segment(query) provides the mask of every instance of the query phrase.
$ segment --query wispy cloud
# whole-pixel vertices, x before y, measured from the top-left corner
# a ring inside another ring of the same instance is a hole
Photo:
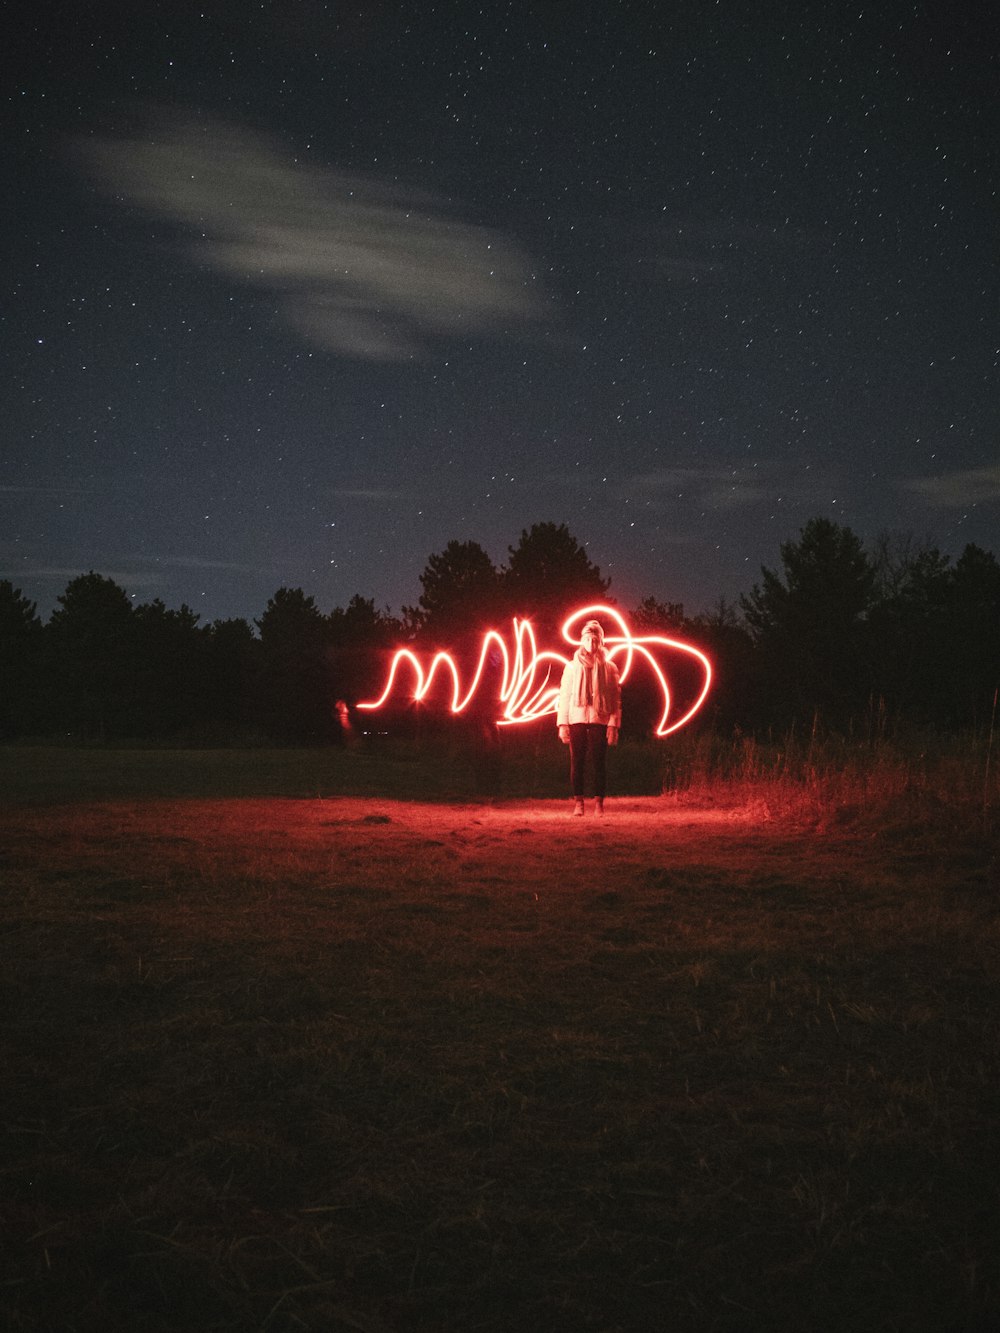
[[[159,566],[193,569],[226,570],[253,574],[263,572],[260,566],[245,563],[207,559],[198,557],[171,556],[155,557],[155,563]]]
[[[774,492],[768,475],[758,476],[756,468],[748,475],[746,470],[721,467],[674,466],[658,469],[632,477],[630,487],[646,495],[652,501],[671,502],[676,498],[689,498],[714,509],[735,509],[755,504]]]
[[[0,485],[0,496],[9,495],[79,495],[95,493],[93,488],[86,488],[78,486],[61,484],[62,485]]]
[[[216,121],[157,113],[148,131],[135,137],[88,140],[78,145],[80,156],[108,193],[119,202],[189,228],[191,257],[273,297],[282,316],[313,344],[358,358],[382,361],[406,360],[420,355],[438,335],[476,336],[499,331],[521,333],[545,312],[527,258],[501,234],[454,218],[441,198],[308,164],[288,150],[254,133]]]
[[[128,589],[143,588],[155,588],[163,583],[163,577],[155,573],[140,573],[110,569],[102,567],[95,569],[92,564],[57,566],[23,562],[4,568],[0,565],[0,578],[8,579],[15,583],[19,580],[60,583],[65,584],[93,571],[103,578],[109,578],[120,586]]]
[[[632,484],[638,488],[651,492],[690,493],[695,492],[703,496],[707,492],[718,493],[733,485],[735,474],[734,469],[725,467],[669,466],[651,470],[632,477]]]
[[[789,226],[776,227],[731,219],[712,222],[690,214],[663,215],[650,216],[622,215],[604,220],[615,241],[609,245],[609,254],[630,265],[639,262],[648,279],[674,285],[717,287],[739,281],[742,275],[764,266],[780,265],[783,271],[802,262],[813,262],[825,243],[821,234]]]
[[[65,583],[90,572],[95,572],[131,590],[156,588],[168,582],[164,570],[175,569],[222,571],[251,574],[267,573],[268,570],[252,564],[182,556],[156,556],[124,554],[120,552],[110,557],[113,568],[93,560],[85,560],[77,564],[53,565],[10,557],[9,553],[0,553],[0,578]]]
[[[379,502],[404,500],[413,498],[413,493],[402,489],[384,488],[332,488],[328,494],[340,498],[364,500]]]
[[[1000,464],[991,466],[943,474],[939,476],[903,480],[900,484],[905,489],[919,496],[933,507],[956,508],[979,504],[995,503],[1000,501]]]
[[[765,502],[791,507],[827,505],[844,492],[832,470],[825,466],[800,468],[790,475],[788,464],[775,459],[761,461],[740,467],[685,465],[667,466],[634,475],[620,483],[631,494],[644,494],[650,508],[671,509],[678,500],[686,500],[714,511],[747,509]]]

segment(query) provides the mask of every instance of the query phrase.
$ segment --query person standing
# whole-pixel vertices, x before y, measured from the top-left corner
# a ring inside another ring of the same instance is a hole
[[[617,744],[621,723],[621,688],[617,665],[610,659],[604,646],[604,631],[598,620],[590,620],[583,626],[579,647],[563,672],[557,708],[557,728],[560,741],[569,746],[571,783],[574,802],[573,816],[584,816],[585,773],[588,756],[593,763],[596,814],[603,814],[606,794],[606,759],[608,746]]]

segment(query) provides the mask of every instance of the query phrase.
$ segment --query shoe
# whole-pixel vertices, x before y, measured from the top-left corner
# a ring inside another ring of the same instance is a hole
[[[574,804],[573,815],[575,817],[580,817],[584,816],[584,804],[582,800],[576,800]]]
[[[599,816],[603,816],[604,812],[604,798],[597,798],[595,802],[595,813]]]

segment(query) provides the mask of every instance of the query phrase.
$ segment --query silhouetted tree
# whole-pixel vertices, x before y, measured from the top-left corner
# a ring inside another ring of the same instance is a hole
[[[202,703],[200,692],[202,657],[202,636],[197,627],[199,616],[185,604],[178,610],[168,609],[160,599],[134,608],[131,619],[134,641],[136,724],[139,734],[154,737],[170,737],[198,721]]]
[[[895,726],[901,719],[934,722],[940,715],[942,678],[948,671],[948,608],[954,582],[949,560],[934,546],[918,542],[908,533],[891,539],[883,533],[877,540],[874,553],[875,595],[870,617],[870,637],[873,672],[873,691],[880,731]]]
[[[948,707],[945,721],[957,726],[982,725],[989,719],[996,691],[1000,683],[1000,565],[994,555],[973,544],[965,547],[954,568],[949,624],[947,630],[954,652],[952,669],[943,684],[952,688],[945,691]]]
[[[328,622],[318,609],[314,600],[300,589],[281,588],[274,594],[257,624],[260,631],[262,680],[262,723],[277,741],[303,744],[327,741],[335,737],[334,702],[327,661],[329,638]]]
[[[631,626],[636,633],[646,630],[668,634],[671,630],[676,631],[682,630],[686,624],[683,603],[662,602],[651,596],[647,596],[640,602],[631,615]]]
[[[699,724],[711,721],[716,726],[731,727],[739,714],[746,661],[751,649],[750,638],[734,610],[723,598],[712,613],[692,618],[685,617],[683,603],[663,602],[647,595],[628,617],[635,635],[658,635],[693,645],[709,656],[713,672],[713,686]],[[660,719],[663,705],[662,693],[655,677],[640,664],[626,682],[623,724],[627,733],[647,737]],[[681,651],[666,654],[663,660],[675,709],[694,697],[702,687],[704,678],[701,665]]]
[[[42,650],[43,630],[42,623],[36,612],[36,606],[6,579],[0,582],[0,736],[5,738],[29,734],[42,728]]]
[[[496,617],[498,609],[499,574],[486,551],[477,542],[452,540],[442,552],[431,555],[420,577],[422,591],[416,608],[406,608],[406,613],[419,638],[426,642],[435,641],[440,645],[454,646],[460,636],[489,627]]]
[[[134,674],[136,665],[132,607],[126,592],[112,580],[92,571],[70,581],[46,627],[46,643],[55,693],[54,712],[60,724],[83,738],[94,739],[134,734],[138,718]]]
[[[258,622],[259,640],[246,620],[219,621],[202,630],[192,609],[169,610],[159,599],[134,609],[124,588],[92,571],[69,582],[48,624],[42,626],[33,604],[7,581],[0,581],[0,737],[65,730],[88,739],[177,735],[192,727],[220,726],[227,736],[262,729],[281,742],[316,743],[338,737],[337,700],[351,705],[382,687],[389,650],[417,632],[427,647],[446,646],[457,655],[465,679],[478,663],[481,630],[516,615],[532,617],[543,645],[554,639],[566,615],[584,602],[609,602],[608,583],[564,524],[540,523],[523,532],[500,571],[475,541],[454,541],[427,561],[418,608],[406,608],[404,622],[359,595],[325,617],[302,589],[278,589]],[[811,722],[816,709],[829,725],[855,725],[875,705],[880,719],[911,720],[952,728],[987,724],[1000,680],[1000,565],[992,553],[968,545],[955,565],[930,542],[881,536],[870,557],[850,529],[817,517],[780,548],[781,570],[762,569],[762,580],[741,600],[743,622],[722,598],[713,612],[688,619],[681,604],[645,597],[629,617],[633,630],[692,640],[712,657],[716,681],[703,718],[720,728]],[[494,741],[500,655],[488,684],[466,716],[467,743],[480,756],[484,727]],[[660,709],[658,692],[636,674],[626,686],[626,725],[644,735]],[[403,705],[396,721],[424,727],[424,712]],[[669,665],[673,683],[683,685],[684,657]]]
[[[762,566],[763,582],[740,600],[755,645],[756,691],[769,721],[786,721],[795,716],[807,719],[816,709],[827,722],[842,725],[867,704],[872,684],[866,617],[873,600],[875,569],[853,531],[821,517],[806,523],[797,542],[785,542],[780,548],[784,576]]]
[[[365,599],[356,593],[344,608],[335,608],[328,617],[330,679],[334,696],[352,707],[359,699],[372,696],[380,690],[384,681],[386,651],[395,648],[403,639],[403,624],[387,610],[378,611],[373,599]]]
[[[231,736],[247,735],[262,727],[261,710],[261,645],[248,621],[241,618],[214,621],[204,633],[200,715],[210,733],[219,728],[219,734]]]
[[[956,564],[929,543],[917,543],[909,534],[891,538],[882,535],[876,545],[877,599],[871,614],[873,654],[877,664],[877,687],[890,723],[905,720],[949,728],[975,726],[988,716],[1000,676],[1000,566],[993,555],[974,545],[967,546]]]
[[[626,679],[623,697],[623,730],[626,735],[638,738],[648,738],[658,723],[663,709],[662,692],[656,679],[640,658]],[[662,602],[652,596],[646,596],[628,616],[629,626],[635,635],[679,636],[683,633],[684,617],[683,604]],[[674,676],[678,665],[672,660],[667,667],[668,675]],[[605,625],[606,632],[615,632],[611,626]]]
[[[720,732],[729,733],[736,727],[745,730],[752,728],[755,719],[752,711],[753,699],[748,697],[748,684],[752,678],[753,641],[735,606],[721,596],[712,609],[686,622],[684,628],[691,641],[709,656],[713,672],[712,688],[705,707],[705,722]]]
[[[501,584],[506,604],[513,613],[531,617],[547,635],[558,630],[566,615],[584,601],[606,601],[610,580],[602,578],[599,568],[591,562],[585,550],[572,535],[566,525],[543,521],[523,531],[517,545],[509,548],[509,559],[501,574]]]

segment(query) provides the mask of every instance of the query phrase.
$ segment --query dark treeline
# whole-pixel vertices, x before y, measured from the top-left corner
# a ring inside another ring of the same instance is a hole
[[[143,739],[202,744],[254,741],[293,744],[331,743],[340,739],[343,708],[380,691],[390,650],[402,643],[474,656],[480,632],[529,615],[546,646],[567,610],[585,600],[617,604],[609,585],[564,524],[541,523],[524,532],[500,568],[475,541],[453,541],[427,560],[417,604],[396,615],[359,596],[325,614],[302,589],[279,588],[257,621],[225,620],[202,626],[191,608],[170,609],[158,600],[137,607],[113,580],[92,572],[71,580],[47,624],[11,582],[0,581],[0,736],[4,738],[65,736],[87,741]],[[989,725],[1000,680],[1000,567],[994,555],[970,544],[955,562],[932,546],[904,538],[883,538],[869,551],[848,528],[816,518],[780,548],[780,566],[761,570],[761,581],[734,606],[721,599],[711,613],[688,617],[682,605],[647,596],[637,607],[622,607],[634,630],[686,636],[714,657],[717,680],[702,725],[754,733],[804,726],[880,737],[908,724],[957,731]],[[628,690],[627,731],[639,736],[655,723],[659,696],[637,675]]]

